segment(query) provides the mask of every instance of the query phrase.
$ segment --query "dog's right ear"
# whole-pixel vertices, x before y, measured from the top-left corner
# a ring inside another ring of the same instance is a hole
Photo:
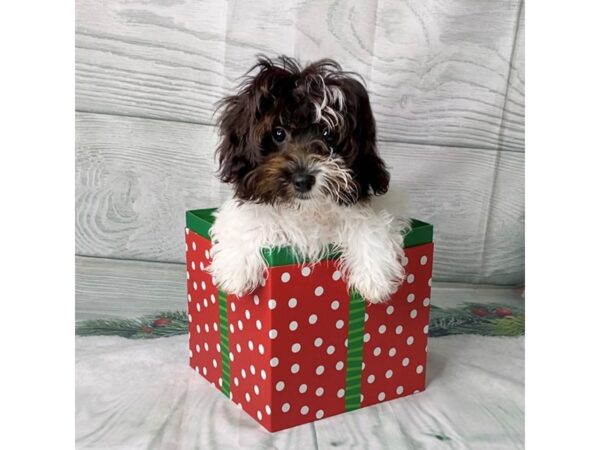
[[[265,56],[259,56],[258,61],[246,74],[246,79],[240,86],[237,94],[225,98],[218,103],[217,110],[219,114],[218,123],[221,139],[217,152],[219,163],[219,174],[221,181],[239,184],[247,173],[257,166],[262,156],[261,147],[263,137],[270,132],[268,121],[264,114],[273,106],[274,100],[282,86],[290,80],[290,71],[300,71],[297,61],[286,57],[281,57],[275,62]]]
[[[220,141],[216,151],[219,163],[219,176],[222,181],[228,183],[239,183],[243,178],[257,163],[257,159],[260,154],[260,142],[258,148],[252,134],[256,117],[251,108],[251,94],[248,89],[243,89],[239,94],[227,97],[220,101],[218,107],[219,115],[218,122]]]

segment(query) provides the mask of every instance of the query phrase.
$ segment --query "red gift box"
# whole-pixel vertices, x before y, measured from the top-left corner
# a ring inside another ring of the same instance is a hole
[[[239,298],[219,292],[206,268],[210,263],[210,241],[208,232],[213,220],[212,209],[188,211],[186,215],[186,251],[189,324],[190,365],[269,431],[280,430],[421,391],[425,389],[425,379],[433,248],[433,226],[413,219],[412,229],[405,237],[405,266],[407,278],[388,303],[368,304],[356,293],[349,292],[337,266],[337,255],[333,253],[318,262],[300,262],[287,248],[264,249],[263,254],[268,266],[268,275],[256,292]]]

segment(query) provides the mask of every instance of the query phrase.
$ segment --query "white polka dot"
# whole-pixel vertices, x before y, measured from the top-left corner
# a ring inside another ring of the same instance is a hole
[[[413,336],[409,336],[406,341],[407,345],[412,345],[414,342],[414,338]]]
[[[189,235],[189,230],[190,232],[189,228],[186,227],[185,230],[186,235]]]
[[[325,369],[323,365],[318,365],[315,371],[315,373],[318,375],[320,375],[324,373]]]
[[[204,376],[208,375],[207,374],[207,370],[206,367],[203,367],[202,370]]]
[[[429,325],[425,325],[423,329],[423,332],[426,334],[428,334],[429,329]]]
[[[260,393],[260,391],[257,385],[254,385],[254,391],[256,395],[259,395]]]
[[[259,330],[263,329],[262,328],[262,323],[258,318],[256,321],[256,328]]]
[[[348,339],[346,338],[344,342],[344,345],[347,349],[348,345]]]
[[[324,292],[324,288],[321,286],[319,286],[315,289],[314,293],[317,297],[321,296]]]
[[[297,305],[297,299],[295,298],[290,298],[288,302],[288,307],[291,308],[295,308]]]
[[[270,363],[271,367],[276,367],[279,363],[279,359],[277,357],[273,357],[272,359],[271,357]]]
[[[196,266],[195,267],[195,262],[193,261],[192,260],[191,265],[192,270],[195,270]]]
[[[340,271],[339,270],[335,270],[332,275],[332,279],[335,281],[338,281],[341,277],[342,275]]]
[[[259,305],[260,300],[258,295],[254,295],[253,298],[253,302],[254,300],[255,305]]]
[[[214,295],[215,294],[211,294],[210,297],[212,303],[214,304],[216,303],[216,299]]]
[[[381,349],[380,347],[376,347],[373,352],[374,356],[379,356],[381,353]]]
[[[304,415],[308,414],[309,410],[309,407],[306,405],[302,406],[302,407],[300,411],[302,415]]]
[[[407,265],[409,261],[408,257],[407,257],[403,255],[401,258],[401,264],[402,266],[406,266]]]
[[[205,269],[205,267],[203,262],[200,262],[200,268],[203,272]]]
[[[416,368],[416,373],[421,374],[423,371],[423,367],[422,365],[418,365]]]
[[[218,326],[216,322],[213,322],[213,329],[216,333],[218,330]]]
[[[298,353],[301,349],[301,345],[298,343],[294,343],[291,348],[292,352],[294,353]]]
[[[262,420],[262,414],[260,410],[258,411],[257,412],[257,416],[259,420]]]
[[[219,354],[221,351],[221,347],[219,343],[216,344],[216,349]]]
[[[402,364],[404,367],[408,366],[410,361],[408,357],[405,357],[404,359],[403,357]]]
[[[245,393],[245,396],[246,402],[250,402],[250,397],[249,393]]]
[[[269,331],[269,338],[274,339],[277,337],[278,333],[276,329],[272,329],[270,330]]]
[[[266,405],[265,407],[265,411],[267,415],[271,415],[271,409],[269,405]]]
[[[305,384],[301,384],[299,387],[299,392],[301,393],[305,393],[307,390],[307,385]]]
[[[193,241],[192,244],[192,248],[195,252],[197,250],[197,246],[195,241]]]
[[[234,356],[232,352],[229,352],[229,359],[232,361],[234,361]]]
[[[217,368],[217,363],[216,359],[213,359],[212,361],[214,369],[215,368]]]
[[[426,264],[428,260],[427,256],[422,256],[420,260],[420,264],[423,265],[425,265]]]
[[[186,271],[186,276],[188,281],[190,278],[189,271]]]
[[[250,318],[250,312],[249,310],[245,310],[245,316],[248,321]]]
[[[298,323],[295,321],[291,321],[289,324],[289,328],[291,331],[295,331],[298,327]]]
[[[271,299],[268,301],[268,305],[269,309],[274,310],[277,304],[277,303],[275,299]]]
[[[342,361],[338,361],[335,366],[338,371],[342,370],[344,366],[344,362]]]
[[[315,391],[315,395],[318,397],[321,397],[324,393],[324,389],[322,387],[318,387]]]
[[[376,377],[372,374],[368,376],[367,381],[370,385],[371,384],[374,382],[375,378]]]
[[[187,295],[188,302],[191,302],[192,298],[191,300],[191,296],[192,295],[188,294]]]
[[[407,297],[407,301],[408,303],[412,303],[415,299],[415,295],[412,293],[410,293]]]
[[[335,347],[333,345],[329,345],[331,346],[328,346],[326,351],[328,355],[332,355],[335,351]]]
[[[255,375],[256,374],[256,370],[254,365],[252,363],[250,366],[250,371],[252,375]]]
[[[199,335],[201,332],[201,328],[199,324],[197,324],[196,327],[196,331]]]
[[[417,317],[417,311],[416,309],[412,309],[410,313],[410,317],[414,319],[415,318]]]
[[[323,341],[323,339],[319,337],[317,337],[314,342],[315,347],[320,347],[322,345]]]
[[[367,341],[368,343],[370,339],[370,335],[369,333],[365,333],[364,337],[363,335],[363,340],[366,344]]]
[[[243,327],[243,322],[240,320],[239,319],[237,323],[239,330],[243,330],[244,326]]]
[[[298,363],[294,363],[291,367],[291,372],[294,373],[298,373],[300,369],[300,365]]]
[[[407,278],[406,279],[407,283],[411,284],[412,283],[414,282],[414,274],[408,274]]]
[[[202,280],[201,285],[202,290],[206,290],[206,283],[203,281]]]
[[[322,410],[318,410],[316,413],[315,417],[318,419],[321,419],[324,415],[324,411]]]
[[[238,353],[241,353],[241,347],[239,343],[236,344],[236,349]]]
[[[232,301],[230,304],[230,307],[233,312],[237,311],[236,310],[236,303]]]
[[[230,333],[232,333],[233,334],[235,330],[235,329],[233,324],[230,324],[229,329],[230,329]],[[207,330],[208,332],[208,329]]]
[[[204,345],[205,350],[208,351],[209,351],[209,346],[207,342],[205,342]]]
[[[393,374],[393,372],[391,369],[386,371],[385,376],[387,379],[391,378]]]
[[[265,350],[263,344],[259,344],[258,346],[258,350],[261,355],[264,354]]]
[[[428,281],[428,286],[431,287],[432,285],[432,279],[431,277]]]
[[[430,301],[429,297],[426,297],[423,301],[423,306],[425,307],[429,306],[430,302]]]
[[[281,276],[281,281],[284,283],[286,283],[290,281],[291,277],[290,273],[286,272],[284,272]]]
[[[192,349],[189,349],[189,356],[190,358],[193,357],[193,353]]]
[[[192,318],[191,314],[188,313],[188,322],[189,322],[191,323],[193,318]]]
[[[315,314],[311,314],[309,317],[308,322],[311,324],[315,324],[317,322],[318,318],[319,317]]]
[[[210,259],[210,255],[208,250],[205,250],[204,254],[206,259]]]
[[[266,284],[266,280],[265,278],[261,278],[259,282],[259,283],[263,288]]]
[[[197,282],[194,281],[193,284],[193,289],[196,290],[197,290]]]
[[[402,325],[398,325],[395,330],[395,333],[398,335],[402,333],[403,329]]]
[[[386,309],[386,313],[389,315],[393,314],[394,310],[394,307],[391,305],[389,305]]]
[[[280,381],[276,383],[276,390],[280,392],[285,388],[285,383],[282,381]]]
[[[204,297],[203,302],[204,307],[208,307],[208,303],[206,297],[205,299]]]
[[[364,319],[366,323],[368,321],[370,316],[369,315],[369,314],[365,312],[365,319]]]
[[[384,334],[386,331],[386,327],[385,325],[381,325],[378,329],[378,330],[380,334]]]
[[[339,389],[336,394],[338,398],[343,398],[345,394],[345,390],[343,389]]]
[[[282,406],[282,412],[287,413],[290,409],[290,404],[288,403],[284,403]]]
[[[303,267],[301,270],[301,272],[302,276],[306,277],[310,275],[311,271],[312,270],[308,267]]]
[[[335,300],[331,303],[331,308],[332,310],[336,310],[338,309],[340,305],[339,301]]]
[[[379,401],[383,401],[385,398],[385,394],[384,392],[380,392],[377,397]]]
[[[336,323],[336,328],[338,329],[342,329],[344,326],[344,321],[340,319]]]
[[[234,377],[234,381],[233,379],[235,386],[239,386],[239,381],[237,377]]]
[[[361,394],[360,398],[360,402],[361,404],[364,400],[364,396],[365,395]]]
[[[204,325],[205,332],[209,332],[210,330],[209,325],[207,324]],[[233,327],[233,325],[230,326]]]
[[[200,306],[200,303],[196,303],[196,309],[199,313],[201,308]]]

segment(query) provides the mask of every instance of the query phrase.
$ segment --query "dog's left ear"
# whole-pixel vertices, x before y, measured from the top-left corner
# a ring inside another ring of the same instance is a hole
[[[346,115],[350,128],[350,146],[355,158],[351,168],[354,172],[361,189],[361,197],[384,194],[389,188],[390,175],[384,162],[379,155],[376,145],[376,126],[367,91],[361,82],[352,78],[348,78],[343,81],[341,86],[345,96],[345,106],[348,110]]]

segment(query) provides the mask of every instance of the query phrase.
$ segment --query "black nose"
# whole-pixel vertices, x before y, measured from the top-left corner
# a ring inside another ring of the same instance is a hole
[[[316,181],[315,176],[305,172],[297,172],[292,175],[292,182],[296,190],[300,193],[305,193],[311,190]]]

